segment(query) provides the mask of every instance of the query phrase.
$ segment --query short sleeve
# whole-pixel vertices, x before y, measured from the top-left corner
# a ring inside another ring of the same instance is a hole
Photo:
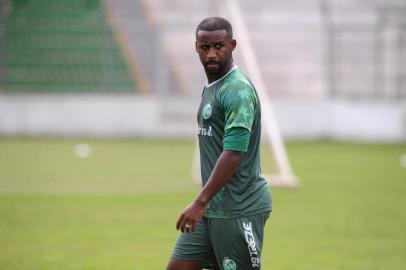
[[[225,131],[232,128],[244,128],[250,131],[255,117],[255,110],[257,102],[257,98],[254,91],[249,84],[239,81],[235,81],[237,82],[230,83],[226,89],[221,92],[221,101],[225,116]]]
[[[223,141],[223,150],[229,150],[234,151],[247,152],[249,144],[250,137],[250,133],[247,129],[243,128],[232,128],[225,131]]]
[[[225,89],[222,91],[221,100],[225,116],[225,123],[223,143],[224,150],[232,150],[246,152],[248,148],[251,130],[255,116],[255,110],[257,102],[257,98],[253,89],[247,83],[238,81],[231,84]]]

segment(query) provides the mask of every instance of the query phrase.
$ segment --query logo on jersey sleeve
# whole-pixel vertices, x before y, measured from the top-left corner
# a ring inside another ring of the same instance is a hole
[[[210,118],[212,114],[212,109],[211,104],[207,104],[204,108],[202,114],[203,118],[206,120]]]
[[[234,270],[238,269],[236,267],[236,263],[232,260],[227,257],[225,257],[223,261],[223,266],[224,270]]]

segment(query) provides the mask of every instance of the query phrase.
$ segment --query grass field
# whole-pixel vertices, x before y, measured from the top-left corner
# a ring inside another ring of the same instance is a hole
[[[115,141],[85,140],[93,148],[90,157],[83,159],[77,158],[73,153],[77,140],[29,139],[0,139],[0,270],[131,269],[164,269],[176,237],[175,222],[179,213],[192,199],[199,190],[190,181],[193,141],[119,140]],[[300,177],[302,185],[298,190],[273,189],[274,211],[266,229],[265,244],[263,254],[263,269],[288,270],[367,270],[382,269],[401,270],[406,269],[406,168],[400,166],[400,156],[406,153],[406,145],[377,145],[324,142],[304,143],[288,143],[288,151],[295,171]]]

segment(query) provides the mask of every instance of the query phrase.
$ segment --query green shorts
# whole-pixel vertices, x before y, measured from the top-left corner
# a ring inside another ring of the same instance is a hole
[[[270,212],[267,212],[251,216],[232,219],[204,218],[197,225],[196,230],[192,233],[181,233],[179,236],[172,254],[172,258],[176,259],[197,261],[201,262],[202,266],[207,269],[226,270],[244,269],[245,270],[254,269],[256,270],[261,269],[261,255],[263,240],[264,228],[266,221],[270,216]]]

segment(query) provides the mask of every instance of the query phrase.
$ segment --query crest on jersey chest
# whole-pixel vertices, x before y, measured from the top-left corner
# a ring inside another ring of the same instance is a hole
[[[212,113],[212,107],[210,103],[208,103],[208,105],[207,103],[203,109],[202,113],[203,119],[207,120],[208,119],[211,117]]]

